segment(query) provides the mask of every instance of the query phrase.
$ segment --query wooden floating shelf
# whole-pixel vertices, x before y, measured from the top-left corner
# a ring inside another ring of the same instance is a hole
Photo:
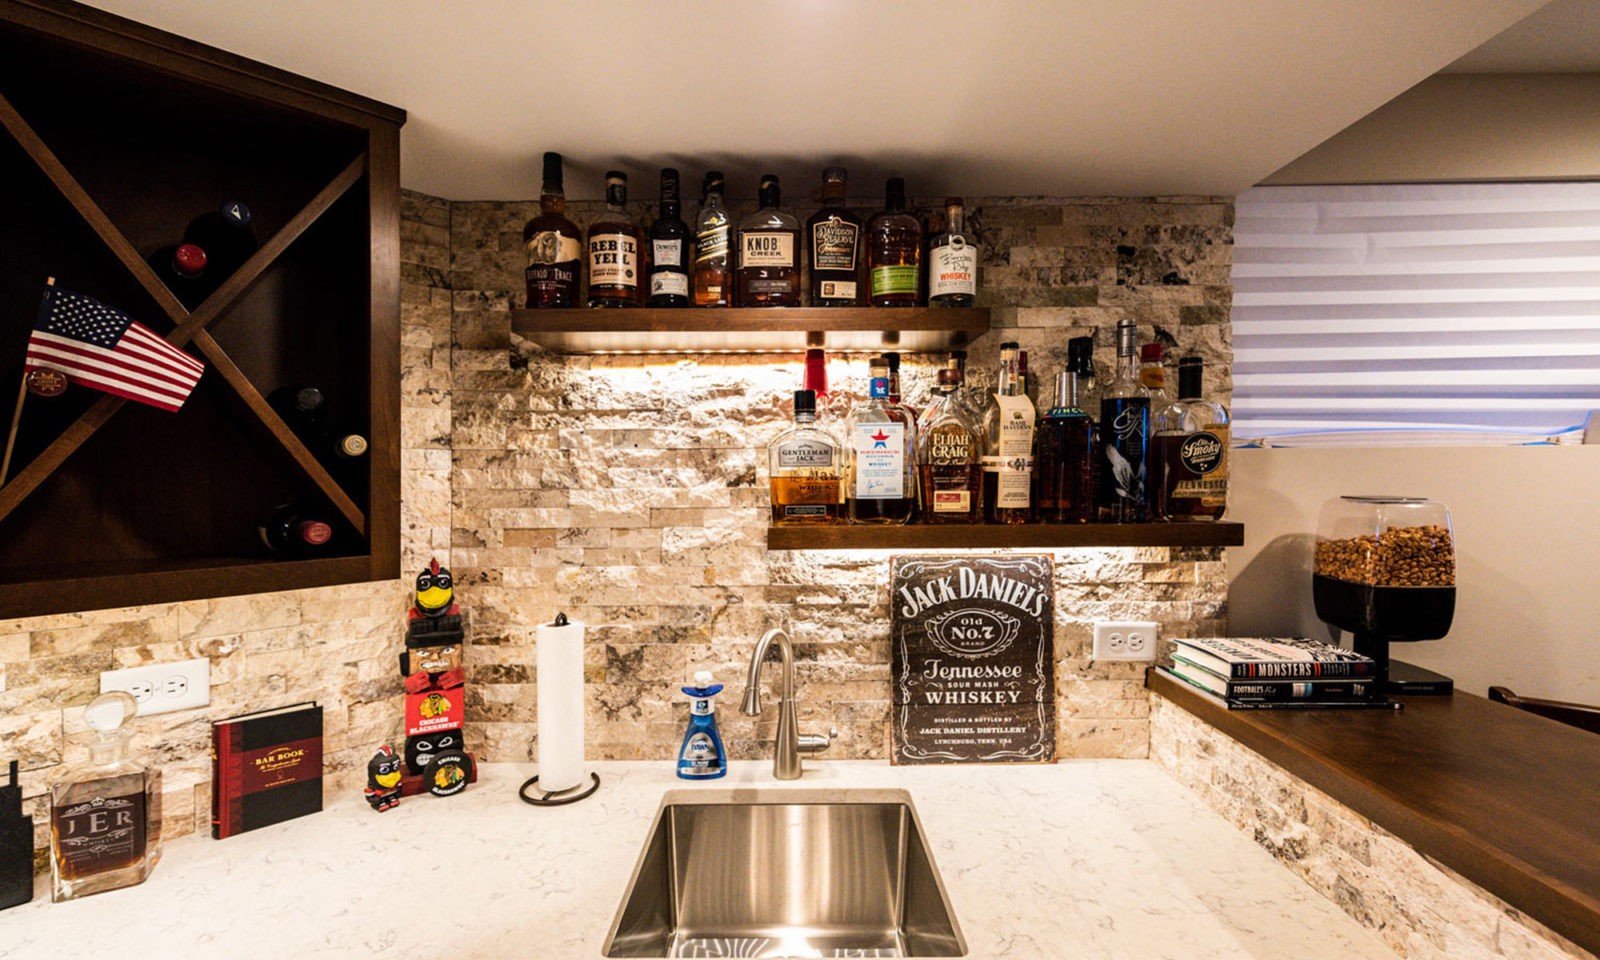
[[[771,550],[1078,548],[1151,546],[1155,547],[1236,546],[1243,544],[1244,526],[1236,522],[1190,522],[1182,523],[1108,524],[951,525],[833,525],[769,527],[766,546]]]
[[[939,352],[963,347],[990,330],[990,312],[986,308],[946,309],[912,308],[686,308],[680,309],[620,308],[612,309],[512,309],[511,330],[551,352],[585,354],[788,353],[819,347],[837,353],[866,353],[888,350],[904,352]]]

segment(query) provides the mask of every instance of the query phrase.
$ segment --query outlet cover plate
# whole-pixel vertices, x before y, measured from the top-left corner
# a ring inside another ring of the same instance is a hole
[[[1102,622],[1094,624],[1093,660],[1155,661],[1159,637],[1159,624],[1151,621],[1121,621],[1117,622]]]
[[[138,701],[138,716],[145,716],[204,706],[210,703],[210,662],[208,658],[197,658],[185,661],[153,664],[101,673],[100,689],[102,693],[115,690],[127,691]]]

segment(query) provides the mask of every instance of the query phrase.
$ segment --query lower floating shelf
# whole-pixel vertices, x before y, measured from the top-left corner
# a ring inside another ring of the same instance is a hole
[[[587,354],[782,353],[817,347],[843,353],[874,353],[886,350],[909,352],[939,352],[965,346],[990,330],[990,312],[983,308],[943,309],[915,308],[790,308],[580,309],[514,309],[510,312],[513,332],[553,352]]]
[[[949,525],[832,525],[769,527],[767,539],[768,550],[1074,548],[1154,546],[1237,546],[1243,544],[1244,526],[1236,522],[1188,522],[1182,523],[1107,524]]]

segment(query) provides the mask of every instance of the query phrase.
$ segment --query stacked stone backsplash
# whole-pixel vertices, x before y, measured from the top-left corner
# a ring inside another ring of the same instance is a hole
[[[678,746],[687,709],[678,688],[698,668],[739,690],[755,641],[768,626],[785,626],[797,644],[800,715],[804,729],[839,728],[828,757],[885,757],[890,716],[888,552],[767,552],[766,442],[786,426],[801,371],[799,355],[646,357],[545,355],[510,332],[509,307],[522,305],[522,227],[536,203],[459,202],[451,204],[451,285],[454,291],[452,562],[475,615],[469,718],[492,759],[530,758],[535,744],[534,625],[561,610],[587,623],[588,751],[595,758],[668,758]],[[1030,368],[1046,385],[1063,364],[1067,337],[1097,331],[1101,376],[1111,371],[1113,326],[1125,316],[1139,323],[1141,336],[1206,357],[1208,389],[1225,402],[1230,394],[1231,202],[1213,197],[1145,200],[978,199],[969,203],[969,219],[984,249],[980,304],[991,308],[996,329],[972,346],[968,369],[979,391],[992,386],[999,341],[1012,338],[1029,352]],[[1224,625],[1226,585],[1220,548],[1057,550],[1056,641],[1060,756],[1144,757],[1150,740],[1142,664],[1094,663],[1089,657],[1093,620],[1156,619],[1166,634],[1218,634]],[[776,712],[771,702],[755,721],[725,708],[721,721],[734,758],[769,756]],[[830,416],[841,416],[865,389],[862,359],[832,357]],[[928,396],[935,357],[907,356],[902,375],[907,397],[920,409]],[[582,227],[603,207],[573,202],[568,213]],[[644,220],[654,209],[636,202],[630,212]],[[788,208],[803,219],[814,206]]]

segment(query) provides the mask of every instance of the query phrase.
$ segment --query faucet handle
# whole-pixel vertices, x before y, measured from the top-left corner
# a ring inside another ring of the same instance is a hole
[[[826,735],[803,734],[798,737],[798,751],[803,754],[815,754],[827,750],[831,743],[838,735],[837,727],[830,727]]]

